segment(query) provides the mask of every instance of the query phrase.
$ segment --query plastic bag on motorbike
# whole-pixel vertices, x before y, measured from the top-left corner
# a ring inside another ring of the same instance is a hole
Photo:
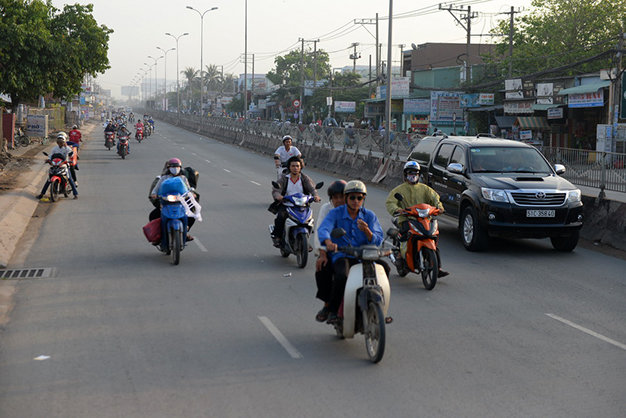
[[[145,236],[150,243],[159,243],[161,240],[161,217],[155,219],[147,224],[143,227],[143,232]]]

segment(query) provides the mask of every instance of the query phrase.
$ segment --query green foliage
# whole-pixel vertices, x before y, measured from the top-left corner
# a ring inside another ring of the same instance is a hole
[[[578,62],[614,48],[626,14],[626,0],[534,0],[532,12],[516,20],[513,41],[513,75],[529,74]],[[595,71],[613,65],[610,54],[596,60],[578,65],[553,74],[560,75],[570,75]],[[507,74],[509,62],[508,54],[509,48],[508,35],[498,43],[496,54],[489,58],[491,62],[499,65],[501,74]],[[509,34],[509,19],[501,21],[491,33]]]
[[[104,26],[98,26],[92,15],[93,5],[66,5],[61,12],[52,6],[51,1],[0,0],[0,91],[11,96],[13,108],[23,101],[34,101],[41,95],[52,93],[58,98],[69,98],[80,93],[84,76],[88,74],[95,75],[109,68],[107,55],[109,35],[113,31]]]

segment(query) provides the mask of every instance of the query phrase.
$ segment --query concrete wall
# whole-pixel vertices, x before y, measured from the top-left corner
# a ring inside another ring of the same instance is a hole
[[[308,166],[320,169],[347,180],[358,179],[368,182],[373,182],[390,189],[402,182],[402,169],[404,161],[389,160],[383,163],[381,156],[362,154],[355,154],[354,151],[337,150],[304,144],[295,144],[305,157]],[[607,200],[599,201],[596,197],[588,196],[583,196],[585,221],[580,235],[586,239],[599,242],[621,250],[626,251],[626,203]],[[201,124],[181,118],[181,127],[197,132],[218,140],[240,146],[271,156],[282,143],[279,138],[228,129],[206,124],[202,128]],[[169,123],[176,124],[176,114],[166,113],[159,113],[154,116]]]

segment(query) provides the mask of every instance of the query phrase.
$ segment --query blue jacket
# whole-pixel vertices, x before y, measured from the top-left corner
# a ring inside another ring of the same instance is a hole
[[[330,239],[339,246],[359,246],[367,244],[379,245],[383,242],[384,236],[381,226],[375,213],[365,208],[361,208],[356,219],[352,219],[348,212],[346,204],[331,210],[322,222],[318,230],[318,234],[321,246],[323,246],[326,239]],[[359,219],[365,220],[373,234],[371,242],[368,240],[364,232],[358,229],[357,220]],[[334,228],[343,228],[347,234],[340,238],[331,238],[330,234]],[[349,257],[344,253],[334,252],[331,259],[333,262],[342,257]]]

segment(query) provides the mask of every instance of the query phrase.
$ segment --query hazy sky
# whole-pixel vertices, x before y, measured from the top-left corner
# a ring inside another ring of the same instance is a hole
[[[144,63],[154,63],[148,56],[159,57],[163,55],[157,46],[166,50],[175,47],[175,41],[166,32],[176,35],[188,32],[179,42],[179,71],[189,67],[200,68],[200,17],[198,13],[185,7],[190,6],[203,12],[213,7],[219,8],[204,15],[204,64],[223,65],[225,73],[244,74],[244,64],[239,60],[244,51],[244,0],[116,0],[64,1],[52,0],[53,5],[59,8],[68,3],[93,4],[96,21],[114,30],[110,37],[109,50],[110,69],[96,80],[106,89],[111,89],[114,97],[121,97],[121,85],[129,85],[137,73],[143,73]],[[336,67],[350,65],[351,43],[358,42],[357,50],[362,56],[356,65],[369,65],[369,55],[375,56],[375,25],[362,26],[353,24],[354,19],[379,17],[379,42],[383,43],[383,59],[386,61],[389,0],[248,0],[248,54],[255,53],[255,73],[265,73],[273,67],[274,57],[300,47],[299,38],[310,40],[319,39],[318,48],[330,52],[331,66]],[[399,44],[405,44],[404,49],[409,49],[412,43],[419,44],[429,42],[465,42],[466,34],[449,12],[437,10],[439,2],[431,0],[395,0],[393,14],[393,62],[397,66],[400,55]],[[461,0],[453,5],[470,5],[473,12],[478,12],[478,17],[472,20],[472,34],[487,34],[499,19],[509,18],[499,13],[509,11],[511,6],[529,9],[532,0]],[[176,50],[167,53],[167,79],[174,83],[176,79]],[[159,80],[164,78],[164,59],[159,59],[157,66]],[[472,36],[472,43],[489,43],[490,37]],[[249,62],[248,73],[253,70]]]

